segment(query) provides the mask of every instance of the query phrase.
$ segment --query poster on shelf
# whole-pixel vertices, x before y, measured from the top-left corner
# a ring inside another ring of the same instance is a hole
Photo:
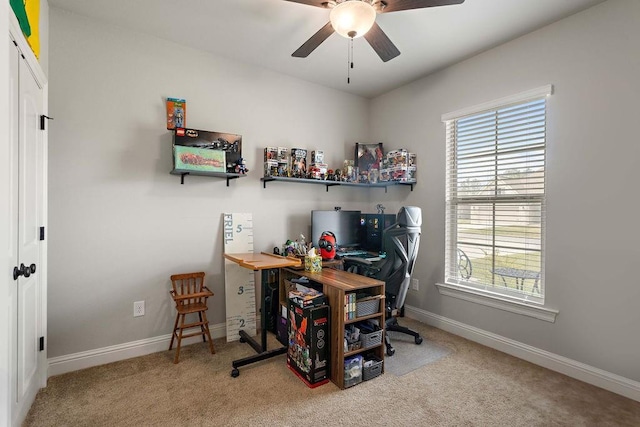
[[[380,169],[380,164],[384,156],[383,147],[383,143],[368,144],[358,143],[355,144],[354,165],[360,171],[368,171],[372,169]]]

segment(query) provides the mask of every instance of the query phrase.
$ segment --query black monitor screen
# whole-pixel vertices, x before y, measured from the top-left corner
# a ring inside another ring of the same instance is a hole
[[[361,243],[361,211],[329,210],[315,210],[311,212],[311,226],[312,242],[315,247],[318,247],[318,242],[323,231],[332,231],[336,237],[337,246],[341,248],[348,248],[359,247]]]

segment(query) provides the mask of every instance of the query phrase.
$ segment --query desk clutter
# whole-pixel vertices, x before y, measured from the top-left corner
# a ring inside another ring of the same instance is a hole
[[[385,154],[382,143],[370,144],[355,143],[354,159],[345,159],[341,167],[331,168],[325,161],[325,154],[323,150],[312,150],[309,157],[307,148],[264,147],[264,177],[282,177],[364,183],[373,183],[390,181],[409,182],[416,182],[416,155],[404,149],[391,150]],[[309,167],[307,167],[308,156],[310,159]]]

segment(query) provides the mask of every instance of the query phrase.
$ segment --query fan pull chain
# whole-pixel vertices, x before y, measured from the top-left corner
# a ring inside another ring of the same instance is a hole
[[[350,84],[350,69],[354,69],[353,54],[353,37],[351,37],[350,40],[348,47],[348,72],[347,83]]]

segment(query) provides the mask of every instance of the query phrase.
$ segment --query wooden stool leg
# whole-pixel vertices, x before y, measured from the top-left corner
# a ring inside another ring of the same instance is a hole
[[[215,354],[215,351],[212,339],[210,333],[208,320],[206,316],[206,312],[202,312],[202,315],[204,319],[204,323],[203,323],[205,330],[207,338],[208,338],[210,351],[213,354]]]
[[[198,312],[199,318],[201,324],[200,326],[202,334],[202,338],[203,342],[206,342],[205,332],[205,328],[203,323],[203,319],[202,312]]]
[[[186,315],[182,314],[181,317],[179,334],[177,342],[177,347],[175,356],[174,360],[174,364],[177,364],[179,360],[179,356],[181,347],[181,342],[183,333],[183,329],[185,320],[185,316]]]
[[[176,334],[176,330],[178,325],[179,316],[181,315],[177,314],[176,317],[174,324],[169,350],[171,350],[173,345]]]

